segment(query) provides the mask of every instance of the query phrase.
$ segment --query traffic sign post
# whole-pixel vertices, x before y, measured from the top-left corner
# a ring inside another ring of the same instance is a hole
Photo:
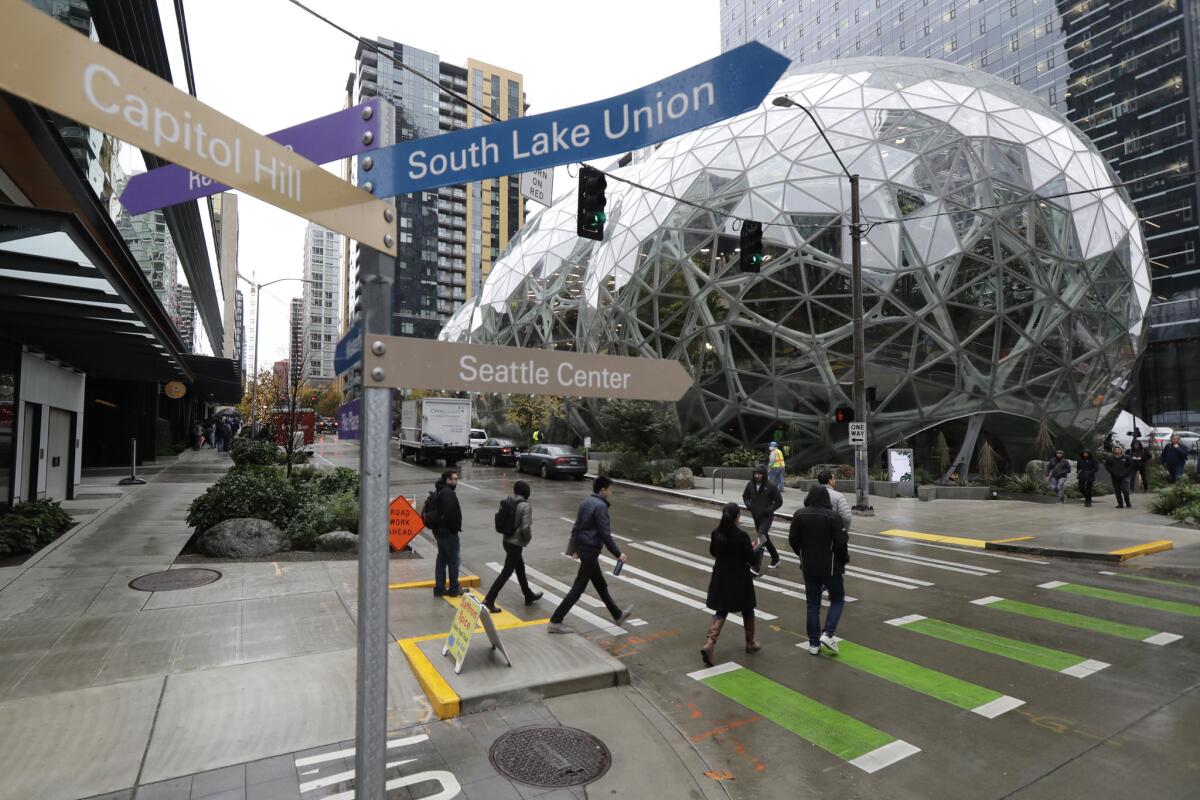
[[[553,200],[553,169],[540,169],[524,173],[520,176],[520,191],[521,195],[542,205],[547,206],[551,205]]]
[[[397,552],[402,550],[424,529],[425,525],[419,514],[408,499],[401,495],[393,499],[389,506],[389,543],[392,550]]]
[[[849,444],[856,448],[865,448],[867,445],[867,427],[865,422],[849,422]]]
[[[339,341],[335,347],[334,362],[336,374],[340,375],[348,371],[362,360],[362,329],[361,324],[356,322]]]

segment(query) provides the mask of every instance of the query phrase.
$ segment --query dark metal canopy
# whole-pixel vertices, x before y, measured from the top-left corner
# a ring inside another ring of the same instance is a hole
[[[241,401],[243,393],[240,370],[237,360],[192,354],[185,354],[183,359],[195,376],[194,391],[210,403],[232,405]]]

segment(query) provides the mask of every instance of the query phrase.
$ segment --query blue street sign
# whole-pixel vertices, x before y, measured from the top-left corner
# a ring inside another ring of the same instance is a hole
[[[336,373],[340,375],[362,361],[362,335],[360,323],[355,323],[347,332],[336,346],[334,360]]]
[[[751,42],[663,80],[622,95],[584,105],[397,144],[372,152],[373,169],[359,169],[359,185],[371,180],[377,197],[389,197],[421,190],[520,173],[627,152],[689,132],[756,107],[788,67],[789,59],[758,42]]]
[[[357,440],[361,438],[360,432],[361,418],[361,399],[356,399],[342,405],[338,409],[338,440]]]

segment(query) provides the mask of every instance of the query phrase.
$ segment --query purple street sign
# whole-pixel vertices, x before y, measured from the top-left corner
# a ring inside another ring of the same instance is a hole
[[[322,117],[267,135],[271,139],[291,149],[314,163],[323,164],[378,147],[379,119],[378,98],[351,108]],[[216,194],[230,188],[202,175],[176,165],[170,165],[131,177],[119,200],[128,213],[136,215]],[[364,119],[365,109],[370,109],[369,118]],[[253,169],[257,165],[249,164],[246,168]]]
[[[338,407],[338,440],[346,439],[355,440],[360,439],[361,410],[361,402],[358,398]]]

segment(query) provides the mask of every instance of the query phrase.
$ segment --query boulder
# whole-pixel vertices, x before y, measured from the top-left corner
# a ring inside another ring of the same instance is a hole
[[[329,532],[318,536],[316,542],[316,549],[320,551],[337,552],[357,553],[359,548],[359,536],[348,531],[340,530]]]
[[[270,522],[254,518],[234,518],[222,522],[205,531],[196,541],[197,548],[207,556],[222,558],[251,558],[264,556],[291,549],[290,541],[287,535]]]
[[[1027,463],[1025,470],[1026,474],[1031,478],[1044,482],[1046,481],[1047,461],[1041,460],[1032,460]],[[1067,478],[1067,487],[1074,486],[1078,484],[1077,462],[1069,459],[1068,460],[1071,466],[1071,471]]]
[[[686,467],[680,467],[674,472],[673,479],[674,489],[693,489],[695,486],[694,475],[690,468]]]

